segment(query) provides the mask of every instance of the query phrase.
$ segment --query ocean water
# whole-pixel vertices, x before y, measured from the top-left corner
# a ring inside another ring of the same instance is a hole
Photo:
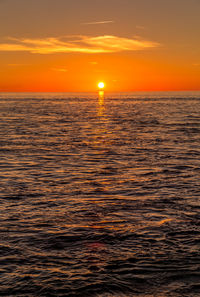
[[[103,94],[33,94],[0,94],[0,270],[0,296],[48,296],[85,297],[89,296],[114,297],[122,296],[161,297],[177,296],[194,297],[200,296],[200,92],[167,93]]]

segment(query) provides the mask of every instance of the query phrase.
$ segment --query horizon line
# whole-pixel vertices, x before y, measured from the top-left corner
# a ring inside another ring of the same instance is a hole
[[[105,93],[140,93],[150,93],[155,92],[159,93],[164,92],[200,92],[200,89],[192,89],[186,90],[182,89],[184,90],[143,90],[125,91],[108,91],[104,90]],[[94,93],[99,92],[98,88],[97,90],[91,91],[0,91],[0,93]]]

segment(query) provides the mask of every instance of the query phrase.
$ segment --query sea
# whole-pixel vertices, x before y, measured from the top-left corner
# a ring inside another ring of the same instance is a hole
[[[200,297],[200,92],[174,92],[124,93],[112,94],[101,91],[96,93],[0,93],[0,296],[37,297],[41,296],[56,297],[196,297]]]

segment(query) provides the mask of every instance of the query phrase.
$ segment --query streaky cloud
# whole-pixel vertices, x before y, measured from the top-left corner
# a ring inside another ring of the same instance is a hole
[[[68,72],[68,69],[64,68],[53,68],[50,70],[54,71],[63,72]]]
[[[30,38],[8,38],[8,43],[0,43],[0,51],[25,51],[34,54],[42,54],[65,53],[85,53],[89,54],[102,53],[111,53],[125,51],[133,51],[142,50],[150,48],[155,48],[160,46],[160,44],[156,42],[151,41],[143,40],[139,38],[132,38],[122,37],[111,35],[93,36],[81,36],[77,35],[77,36],[56,37],[52,37],[40,39]]]
[[[96,25],[103,24],[116,23],[112,20],[108,20],[106,21],[98,21],[90,22],[80,23],[83,25]]]
[[[145,30],[145,27],[143,26],[137,25],[136,28],[138,29]]]

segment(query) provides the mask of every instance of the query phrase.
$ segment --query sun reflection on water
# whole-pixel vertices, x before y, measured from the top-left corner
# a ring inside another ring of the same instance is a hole
[[[105,109],[104,102],[105,97],[104,92],[105,91],[100,90],[98,94],[98,116],[102,116]]]

